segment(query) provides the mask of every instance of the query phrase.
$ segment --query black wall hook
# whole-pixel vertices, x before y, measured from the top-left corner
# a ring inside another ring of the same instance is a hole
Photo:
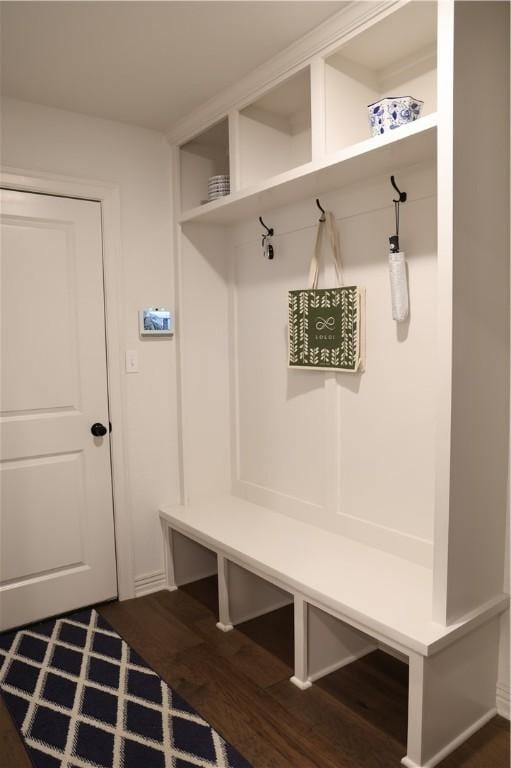
[[[270,237],[274,235],[274,228],[268,228],[267,226],[262,219],[261,215],[259,218],[259,221],[261,224],[266,230],[266,235],[262,237],[269,236],[271,236]]]
[[[266,229],[266,233],[262,235],[262,246],[265,257],[269,259],[269,260],[273,260],[274,256],[274,249],[271,240],[274,234],[274,227],[269,228],[264,222],[260,216],[259,221],[262,226]]]
[[[407,193],[400,190],[396,184],[394,175],[392,175],[390,179],[393,187],[397,192],[400,198],[396,199],[393,199],[395,211],[395,234],[389,238],[390,247],[391,253],[396,253],[400,251],[399,236],[399,217],[400,211],[399,209],[400,203],[406,202],[407,198]]]
[[[317,206],[321,212],[322,215],[321,216],[319,220],[319,221],[324,222],[326,219],[326,213],[320,203],[319,198],[316,198],[316,202]]]
[[[394,188],[397,192],[399,196],[399,200],[393,199],[394,204],[395,203],[401,203],[406,202],[407,198],[407,193],[405,192],[401,192],[401,191],[396,184],[394,175],[393,174],[390,178],[391,183]]]

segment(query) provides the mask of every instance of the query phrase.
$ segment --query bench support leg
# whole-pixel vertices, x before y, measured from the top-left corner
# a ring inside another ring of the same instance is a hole
[[[232,631],[233,627],[230,616],[228,582],[228,564],[224,556],[218,555],[218,584],[219,620],[216,625],[218,629],[224,632]]]
[[[432,768],[490,720],[496,713],[496,686],[499,630],[499,620],[497,616],[432,656],[426,657],[410,652],[409,677],[408,740],[407,754],[401,762],[408,768]]]
[[[166,588],[170,591],[174,591],[178,589],[175,580],[175,575],[173,549],[172,531],[165,519],[160,519],[163,543],[164,563],[164,569],[166,577]]]
[[[295,674],[291,678],[291,682],[296,686],[302,690],[309,688],[312,684],[308,679],[308,626],[307,605],[301,597],[295,595],[294,600],[294,636]]]
[[[375,650],[377,646],[370,637],[320,609],[308,604],[300,596],[295,596],[295,673],[291,680],[298,688],[306,689],[315,681]]]

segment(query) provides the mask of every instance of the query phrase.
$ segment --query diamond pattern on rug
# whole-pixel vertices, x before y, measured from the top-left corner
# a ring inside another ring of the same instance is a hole
[[[41,622],[19,631],[0,635],[0,691],[14,722],[18,727],[35,768],[250,768],[248,762],[229,744],[185,701],[167,685],[95,610],[85,610],[57,619]]]

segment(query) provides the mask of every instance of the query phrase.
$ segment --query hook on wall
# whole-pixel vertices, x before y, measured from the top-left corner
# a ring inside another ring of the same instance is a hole
[[[316,202],[317,206],[321,212],[321,216],[319,220],[320,222],[324,222],[326,219],[326,214],[325,210],[320,203],[319,198],[316,198]]]
[[[259,218],[260,225],[261,224],[266,230],[266,236],[273,236],[274,232],[274,229],[272,228],[268,228],[267,226],[262,219],[261,215]]]
[[[274,228],[272,227],[269,228],[264,222],[260,215],[259,221],[266,231],[262,236],[262,246],[264,255],[268,260],[273,260],[274,256],[274,249],[271,240],[274,234]]]
[[[398,199],[393,198],[393,200],[395,211],[395,234],[389,238],[391,252],[396,253],[400,251],[399,238],[399,215],[400,211],[399,209],[400,203],[406,202],[407,198],[407,193],[400,190],[396,183],[394,175],[391,175],[390,180],[392,185],[399,195]]]
[[[391,175],[390,180],[392,185],[398,194],[399,196],[399,200],[393,199],[394,204],[395,203],[401,203],[406,202],[407,198],[407,193],[400,190],[396,184],[394,175]]]

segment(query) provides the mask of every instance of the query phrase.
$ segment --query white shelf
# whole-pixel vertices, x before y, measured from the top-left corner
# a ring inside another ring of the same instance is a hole
[[[312,158],[311,139],[311,97],[310,68],[308,66],[239,112],[239,172],[240,188],[248,187],[309,162]]]
[[[229,174],[229,133],[228,120],[224,119],[213,125],[180,147],[181,206],[184,208],[197,206],[201,200],[208,198],[208,179],[212,176],[219,174]]]
[[[369,177],[382,175],[436,157],[436,145],[437,116],[435,112],[387,135],[368,139],[332,154],[323,160],[309,163],[213,202],[185,211],[180,218],[180,223],[195,222],[214,224],[225,224],[253,216],[258,216],[271,209],[310,197],[318,196],[323,193]]]
[[[275,579],[320,605],[333,610],[354,622],[424,655],[437,651],[476,623],[481,616],[499,612],[507,602],[504,595],[477,615],[446,627],[431,621],[433,571],[417,564],[342,536],[336,535],[233,496],[225,496],[212,501],[186,506],[162,507],[160,514],[173,529],[197,539],[203,544],[234,558],[241,558],[247,567],[251,566],[263,576]]]
[[[331,152],[349,146],[367,136],[368,116],[368,106],[387,96],[410,96],[423,102],[422,117],[435,112],[437,108],[436,84],[437,80],[437,10],[435,2],[412,2],[406,4],[342,45],[325,58],[325,93],[326,151]]]

